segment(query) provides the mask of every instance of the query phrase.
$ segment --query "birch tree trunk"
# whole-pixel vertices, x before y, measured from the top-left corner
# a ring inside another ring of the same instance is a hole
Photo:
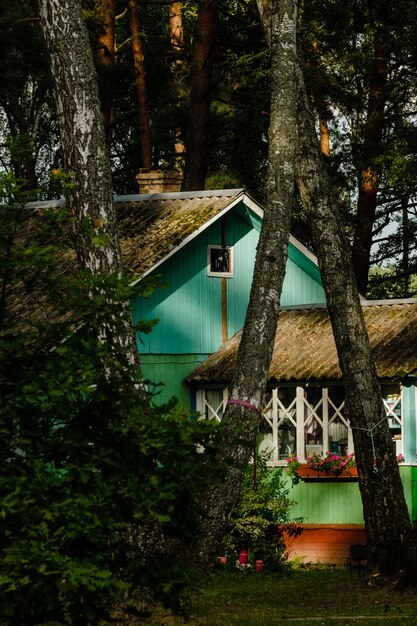
[[[292,0],[268,1],[258,0],[264,28],[271,47],[271,116],[269,132],[270,147],[267,180],[267,199],[263,223],[257,250],[251,293],[235,370],[229,393],[229,403],[222,421],[224,440],[220,460],[228,464],[225,485],[213,486],[198,500],[203,509],[196,558],[201,566],[207,565],[227,527],[228,520],[238,498],[243,470],[253,451],[261,418],[260,409],[264,403],[266,385],[278,321],[280,297],[285,273],[294,182],[293,166],[296,137],[296,2]]]
[[[367,334],[353,269],[349,247],[341,225],[337,202],[321,156],[312,113],[304,85],[302,74],[299,69],[298,124],[298,136],[295,169],[296,180],[311,227],[315,248],[318,258],[346,392],[346,409],[352,427],[367,536],[371,551],[371,561],[374,568],[374,580],[409,578],[414,577],[417,569],[415,534],[412,530],[404,495],[397,462]]]
[[[80,267],[93,275],[108,273],[119,275],[122,269],[121,255],[117,237],[116,220],[109,158],[106,152],[103,118],[101,113],[96,74],[81,5],[77,0],[38,0],[38,5],[41,25],[49,54],[56,106],[64,157],[65,169],[71,176],[72,187],[68,191],[66,202],[70,214],[74,216],[75,244]],[[126,328],[123,337],[112,332],[112,324],[110,318],[106,328],[102,328],[101,339],[110,338],[127,350],[131,359],[138,364],[137,351],[128,302],[123,309]]]

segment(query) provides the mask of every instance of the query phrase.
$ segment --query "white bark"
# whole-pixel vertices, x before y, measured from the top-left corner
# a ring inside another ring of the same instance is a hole
[[[96,73],[81,4],[78,0],[38,0],[39,13],[43,32],[48,49],[54,85],[54,93],[64,156],[65,170],[71,177],[71,187],[68,191],[66,201],[70,214],[74,216],[75,245],[80,267],[92,274],[111,273],[119,276],[122,270],[121,255],[117,237],[116,220],[109,158],[106,153],[104,123],[101,111]],[[125,328],[122,336],[114,331],[115,325],[110,318],[99,333],[101,340],[109,339],[128,351],[131,361],[138,363],[136,343],[127,301],[119,312],[124,314]]]
[[[229,517],[238,498],[243,468],[252,454],[261,417],[255,407],[261,407],[264,401],[267,380],[277,326],[281,291],[285,273],[294,182],[294,163],[296,140],[297,89],[296,84],[296,13],[297,3],[292,0],[262,2],[264,26],[266,31],[275,33],[270,39],[271,61],[271,117],[269,135],[270,147],[267,180],[267,200],[257,252],[251,293],[234,376],[231,384],[229,404],[223,418],[223,425],[225,436],[221,460],[229,462],[225,485],[212,487],[199,501],[206,514],[201,523],[197,558],[202,565],[210,561],[210,550],[214,550],[226,529]]]
[[[416,534],[412,529],[405,500],[397,462],[387,421],[354,275],[349,247],[343,230],[336,197],[320,153],[319,143],[315,133],[314,120],[306,92],[301,71],[299,71],[299,112],[297,149],[295,165],[298,187],[311,226],[315,248],[318,258],[346,393],[346,407],[352,428],[367,535],[373,564],[381,577],[415,580],[416,570]],[[374,463],[374,449],[377,458]]]
[[[69,190],[67,198],[68,208],[76,219],[77,251],[82,267],[94,273],[119,271],[121,267],[120,255],[116,232],[116,225],[110,167],[105,148],[104,130],[97,85],[96,74],[81,5],[77,0],[39,0],[38,4],[42,27],[50,58],[51,69],[55,85],[54,92],[65,162],[65,169],[72,177],[73,188]]]

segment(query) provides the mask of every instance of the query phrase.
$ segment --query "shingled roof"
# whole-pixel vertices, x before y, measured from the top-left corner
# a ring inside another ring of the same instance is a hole
[[[222,215],[244,200],[248,204],[258,213],[262,215],[262,211],[256,204],[242,189],[223,190],[116,196],[115,201],[119,238],[124,268],[132,277],[133,284],[156,267]],[[53,306],[36,287],[31,289],[31,285],[20,283],[12,286],[8,299],[8,308],[15,327],[25,328],[28,322],[52,320],[57,319]],[[46,209],[58,208],[64,206],[64,200],[41,201],[28,203],[25,208],[25,218],[19,229],[18,236],[27,241],[37,240],[37,228]],[[75,252],[68,248],[64,253],[60,250],[58,260],[58,271],[63,274],[73,274],[77,268]]]
[[[269,380],[280,381],[337,380],[341,378],[334,339],[326,306],[316,306],[307,308],[290,308],[281,310],[269,375]],[[416,300],[366,301],[362,303],[364,315],[371,346],[375,359],[378,377],[384,379],[399,378],[417,374],[417,298]],[[230,381],[235,366],[237,351],[241,336],[240,331],[215,353],[195,369],[187,378],[187,382],[225,383]]]
[[[116,203],[119,240],[125,269],[133,275],[141,277],[148,272],[209,225],[213,219],[217,218],[246,196],[243,189],[223,190],[128,196],[116,196]]]
[[[203,191],[115,196],[118,232],[124,267],[127,272],[133,275],[142,276],[152,269],[174,251],[186,243],[203,229],[210,225],[211,221],[230,209],[241,200],[244,199],[255,206],[253,200],[241,189]],[[48,208],[60,207],[64,204],[64,200],[30,202],[25,206],[32,214]]]

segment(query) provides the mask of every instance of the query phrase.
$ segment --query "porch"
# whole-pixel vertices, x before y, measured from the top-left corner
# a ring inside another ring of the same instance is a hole
[[[283,384],[270,389],[267,396],[267,401],[262,411],[264,420],[257,450],[267,456],[267,463],[272,467],[284,466],[289,455],[295,454],[301,462],[314,453],[324,454],[328,451],[345,456],[354,452],[352,430],[345,414],[344,388],[341,384],[314,384],[310,383],[302,385]],[[397,456],[403,455],[405,464],[416,464],[416,388],[413,379],[402,383],[382,382],[381,386],[387,418]],[[228,400],[227,388],[205,386],[196,390],[196,408],[205,419],[221,420]]]

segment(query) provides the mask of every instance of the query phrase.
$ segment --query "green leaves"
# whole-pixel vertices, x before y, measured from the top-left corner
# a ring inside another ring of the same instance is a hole
[[[68,252],[66,237],[54,239],[54,249],[49,244],[51,231],[60,232],[66,216],[53,213],[44,215],[39,225],[47,245],[22,241],[18,249],[10,239],[8,271],[2,273],[7,289],[25,271],[37,276],[42,283],[42,313],[53,304],[59,320],[15,326],[12,318],[0,338],[1,385],[0,431],[0,622],[20,624],[47,622],[88,624],[108,615],[119,597],[143,584],[172,605],[178,605],[179,594],[191,583],[186,568],[175,555],[179,542],[192,543],[195,511],[193,493],[203,488],[209,476],[220,472],[212,460],[216,437],[212,425],[193,421],[174,401],[163,407],[153,407],[151,395],[136,392],[132,382],[143,385],[120,342],[112,342],[112,333],[120,333],[123,328],[119,305],[132,294],[127,279],[113,275],[65,277],[54,272],[54,254]],[[100,336],[100,329],[110,319],[108,336]],[[7,298],[2,311],[7,315]]]
[[[238,503],[231,517],[228,534],[225,539],[225,550],[237,556],[242,546],[249,548],[251,560],[262,559],[267,565],[269,571],[278,570],[282,568],[287,558],[283,537],[284,531],[294,532],[296,525],[301,520],[292,520],[290,512],[293,503],[288,496],[289,491],[281,477],[280,471],[268,469],[264,459],[258,457],[256,469],[256,479],[253,466],[249,466],[245,475],[240,494]]]

